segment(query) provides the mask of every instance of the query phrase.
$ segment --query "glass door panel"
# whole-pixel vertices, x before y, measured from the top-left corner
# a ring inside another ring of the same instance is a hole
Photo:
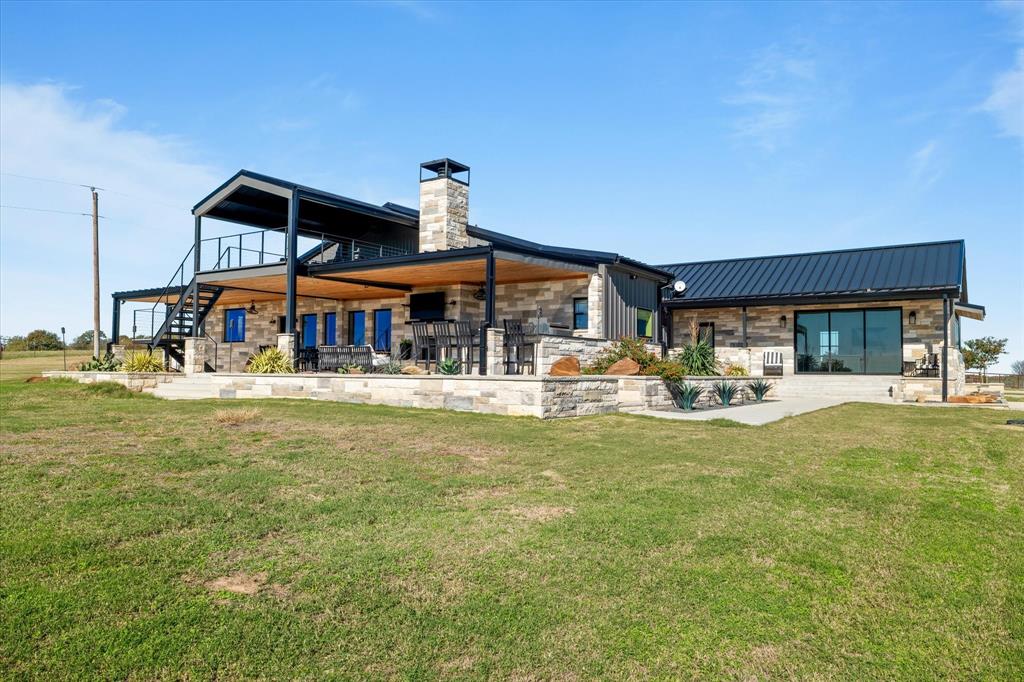
[[[827,371],[845,373],[864,373],[864,314],[863,310],[851,310],[830,312],[830,355],[827,365]]]
[[[902,370],[902,341],[901,310],[897,309],[888,310],[866,310],[866,372],[873,374],[900,374]]]
[[[826,371],[831,339],[829,332],[828,317],[828,312],[796,312],[795,320],[796,371],[801,372],[815,372]]]

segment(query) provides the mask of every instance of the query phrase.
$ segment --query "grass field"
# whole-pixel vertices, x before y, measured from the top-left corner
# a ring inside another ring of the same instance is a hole
[[[31,376],[38,375],[45,371],[64,369],[64,351],[5,351],[0,362],[0,381],[21,380]],[[67,350],[67,369],[72,370],[77,369],[78,364],[89,359],[92,351]]]
[[[489,677],[522,679],[661,678],[1022,679],[1024,664],[1024,429],[1007,425],[1004,411],[849,404],[758,428],[616,416],[553,422],[304,401],[165,402],[110,386],[0,383],[0,605],[0,678]]]

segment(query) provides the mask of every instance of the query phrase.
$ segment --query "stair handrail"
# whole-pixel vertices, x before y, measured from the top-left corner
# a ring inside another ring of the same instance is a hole
[[[184,280],[184,268],[195,250],[194,243],[189,249],[176,270],[160,293],[156,301],[150,310],[150,339],[151,343],[157,329],[155,322],[157,308],[161,305],[170,306],[170,295],[176,288],[179,298],[185,295],[186,284]],[[133,337],[136,333],[138,310],[133,315]],[[165,308],[164,321],[170,315],[170,310]],[[178,280],[178,286],[174,286],[175,280]],[[190,277],[189,283],[194,277]]]

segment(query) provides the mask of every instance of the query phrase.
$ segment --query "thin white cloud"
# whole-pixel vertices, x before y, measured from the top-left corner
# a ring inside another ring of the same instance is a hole
[[[980,109],[989,113],[994,117],[1003,135],[1020,138],[1024,143],[1024,47],[1017,51],[1015,65],[1009,70],[1000,74],[994,81],[991,92],[985,101],[980,105]]]
[[[752,63],[737,82],[737,92],[725,98],[725,102],[743,112],[732,122],[735,138],[752,142],[766,152],[772,152],[785,143],[791,133],[807,115],[817,95],[818,66],[814,59],[787,51],[776,44],[757,54]]]
[[[192,241],[193,222],[188,209],[227,175],[198,160],[198,153],[182,139],[132,129],[124,123],[126,108],[110,100],[77,98],[81,91],[55,84],[31,85],[2,83],[0,89],[0,189],[1,204],[74,212],[90,211],[89,192],[84,188],[17,177],[24,176],[100,186],[110,191],[100,192],[100,213],[110,218],[101,222],[101,309],[105,329],[109,329],[111,291],[165,285]],[[88,217],[0,208],[0,334],[20,334],[39,326],[53,330],[65,325],[74,335],[91,326],[91,224]]]
[[[910,157],[909,164],[911,179],[914,185],[921,188],[926,188],[938,181],[945,171],[942,161],[940,143],[934,139],[929,141],[915,151]]]

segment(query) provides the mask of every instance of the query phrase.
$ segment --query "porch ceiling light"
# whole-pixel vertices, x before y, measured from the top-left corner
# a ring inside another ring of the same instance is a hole
[[[475,300],[482,301],[486,299],[486,291],[484,286],[480,286],[473,294],[473,297]]]
[[[256,315],[258,314],[258,310],[255,304],[254,300],[252,300],[250,305],[248,309],[247,310],[248,314]]]

